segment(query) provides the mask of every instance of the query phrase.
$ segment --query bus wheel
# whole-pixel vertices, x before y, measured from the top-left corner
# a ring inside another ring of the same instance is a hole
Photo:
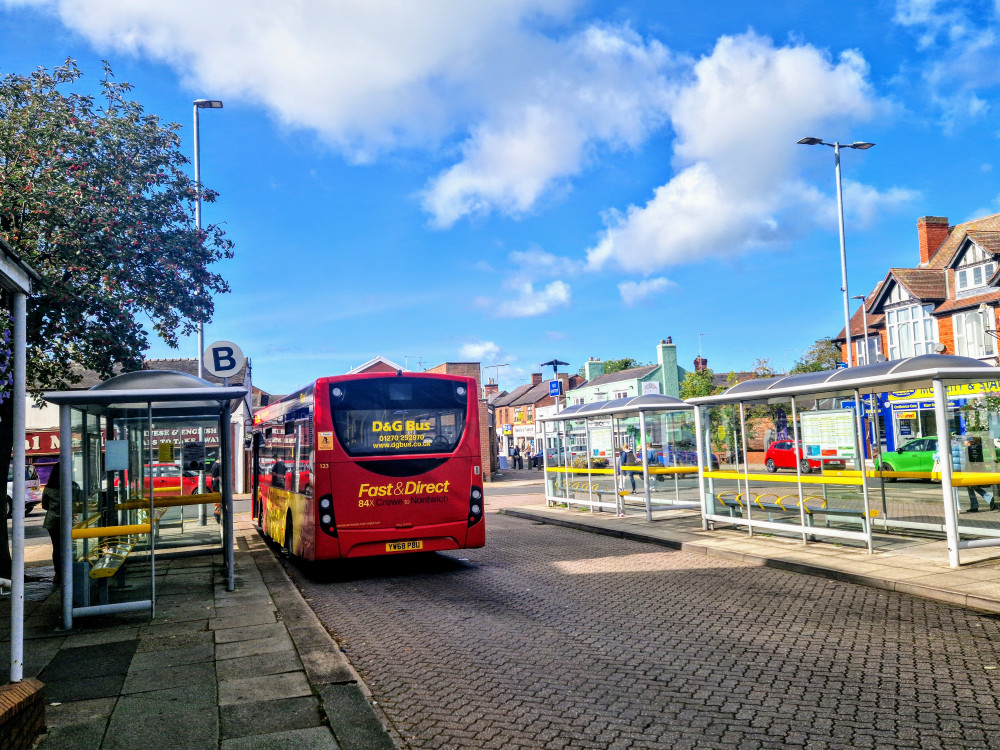
[[[293,543],[293,524],[291,514],[289,513],[286,518],[284,537],[283,551],[288,557],[290,559],[294,558],[294,555],[292,547]]]

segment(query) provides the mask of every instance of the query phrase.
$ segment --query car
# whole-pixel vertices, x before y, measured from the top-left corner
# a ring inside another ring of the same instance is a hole
[[[894,471],[932,472],[934,463],[934,457],[937,452],[938,442],[936,438],[915,438],[904,443],[895,451],[885,452],[875,458],[875,470]],[[886,481],[895,481],[895,478],[886,478]]]
[[[41,488],[38,473],[33,465],[25,465],[25,490],[24,497],[25,515],[29,514],[36,505],[41,502]],[[6,518],[11,518],[13,514],[13,467],[11,466],[8,471],[5,511]]]
[[[151,470],[154,492],[178,492],[182,495],[191,495],[197,491],[198,483],[198,472],[187,470],[182,471],[180,466],[176,464],[153,464]],[[144,479],[144,486],[148,488],[149,478]],[[145,465],[145,469],[149,470],[149,465]]]
[[[793,440],[780,440],[772,443],[768,448],[765,454],[765,467],[767,471],[773,473],[780,469],[795,469],[798,462],[802,473],[807,474],[823,468],[841,469],[845,468],[845,461],[840,458],[805,458],[802,447],[800,442],[797,451],[793,449]]]

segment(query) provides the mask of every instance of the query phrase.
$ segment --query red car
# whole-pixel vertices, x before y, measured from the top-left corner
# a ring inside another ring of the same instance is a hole
[[[152,464],[152,477],[154,490],[158,493],[188,495],[193,494],[197,491],[198,481],[198,473],[186,469],[182,472],[181,467],[175,464]],[[149,480],[147,476],[143,485],[148,488]],[[146,465],[147,472],[150,467]]]
[[[802,473],[807,474],[815,470],[820,470],[824,466],[829,469],[843,469],[845,465],[843,459],[826,459],[821,462],[818,458],[805,458],[800,443],[797,452],[793,450],[793,440],[780,440],[771,444],[765,455],[765,466],[768,472],[776,472],[778,468],[794,470],[798,460]]]

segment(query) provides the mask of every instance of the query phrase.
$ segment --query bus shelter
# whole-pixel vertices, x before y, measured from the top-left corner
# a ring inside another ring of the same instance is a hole
[[[669,396],[649,394],[640,396],[571,406],[555,414],[539,418],[543,431],[543,460],[546,505],[580,506],[594,511],[608,511],[624,516],[627,512],[644,511],[647,519],[652,521],[654,511],[698,508],[696,477],[697,465],[695,410],[685,402]]]
[[[230,417],[231,407],[246,395],[245,387],[219,387],[192,375],[170,371],[139,371],[116,376],[86,391],[46,392],[44,399],[59,406],[60,441],[59,478],[61,549],[62,607],[64,627],[71,629],[74,617],[144,610],[155,616],[157,557],[224,552],[228,589],[234,589]],[[191,433],[192,429],[219,431],[218,472],[206,472],[204,441],[179,442],[175,436]],[[205,525],[196,510],[204,504],[220,505],[219,525]]]
[[[873,549],[876,533],[945,536],[950,566],[960,565],[960,550],[1000,545],[1000,499],[994,500],[1000,476],[1000,369],[976,359],[930,354],[851,368],[745,381],[718,395],[689,399],[698,411],[698,443],[703,457],[699,481],[704,526],[708,530],[722,524],[746,528],[748,534],[793,535],[808,543],[823,538]],[[903,442],[896,452],[881,451],[885,420],[879,418],[878,402],[889,395],[916,399],[934,406],[928,435]],[[735,445],[733,469],[714,470],[704,458]],[[966,393],[972,384],[982,397],[959,401],[948,394]],[[761,434],[777,436],[768,447],[761,444]],[[775,460],[786,452],[792,461]],[[866,448],[875,459],[866,462]]]

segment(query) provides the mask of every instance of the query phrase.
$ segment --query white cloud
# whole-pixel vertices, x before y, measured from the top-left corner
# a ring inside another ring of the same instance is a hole
[[[463,360],[491,363],[499,361],[500,355],[500,347],[492,341],[479,341],[464,344],[460,349],[460,355]]]
[[[925,56],[921,63],[920,75],[928,90],[931,101],[940,109],[942,122],[947,133],[972,120],[986,115],[990,105],[989,98],[981,92],[1000,86],[1000,3],[940,2],[936,0],[897,0],[894,21],[912,32]]]
[[[569,305],[571,295],[571,289],[569,285],[559,279],[546,285],[540,290],[536,291],[532,283],[526,282],[515,288],[519,296],[502,301],[497,308],[497,314],[503,317],[532,317],[546,313],[557,307]]]
[[[659,277],[640,281],[626,281],[618,284],[618,288],[625,305],[630,307],[652,296],[662,293],[669,288],[677,285],[665,277]]]
[[[856,51],[844,51],[836,61],[809,44],[777,47],[768,39],[751,33],[720,38],[711,54],[696,62],[690,82],[678,89],[669,111],[677,138],[674,149],[675,177],[655,190],[648,203],[609,214],[607,230],[588,252],[588,268],[596,271],[612,261],[628,271],[647,273],[671,264],[736,254],[751,248],[793,239],[793,233],[814,227],[818,217],[811,213],[831,200],[803,184],[795,174],[810,159],[831,157],[819,153],[811,154],[795,143],[802,136],[846,131],[848,123],[869,119],[884,106],[873,94],[867,81],[868,65]],[[869,187],[866,194],[880,207],[894,205],[906,198],[900,191],[884,196]]]

